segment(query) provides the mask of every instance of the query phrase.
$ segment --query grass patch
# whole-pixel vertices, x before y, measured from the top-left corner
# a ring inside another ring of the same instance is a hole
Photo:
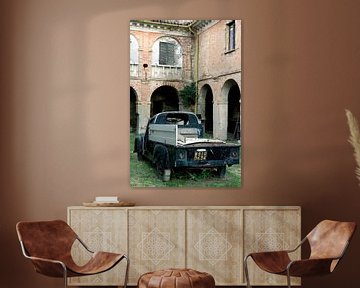
[[[189,187],[205,188],[208,187],[232,187],[236,188],[241,186],[241,165],[234,165],[231,167],[227,167],[227,171],[225,177],[221,179],[216,176],[214,169],[184,169],[171,171],[171,180],[167,182],[164,182],[158,178],[156,168],[148,161],[137,161],[137,153],[133,153],[135,134],[131,132],[130,137],[130,186],[135,188],[146,187],[182,187],[180,188]],[[240,160],[241,158],[241,147],[240,149]]]

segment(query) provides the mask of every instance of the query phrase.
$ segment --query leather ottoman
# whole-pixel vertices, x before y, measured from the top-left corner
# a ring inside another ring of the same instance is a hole
[[[138,281],[138,288],[215,288],[215,281],[212,275],[204,272],[200,272],[192,269],[167,269],[146,273],[141,275]]]

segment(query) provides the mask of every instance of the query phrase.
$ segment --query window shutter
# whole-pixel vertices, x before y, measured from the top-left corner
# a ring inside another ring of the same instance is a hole
[[[231,22],[233,23],[229,26],[230,31],[228,32],[230,32],[229,39],[230,37],[229,41],[230,39],[229,45],[229,49],[231,50],[235,49],[235,22]]]
[[[159,64],[162,65],[170,65],[174,66],[175,64],[175,46],[173,43],[163,42],[159,42]]]
[[[162,65],[166,65],[166,59],[167,49],[166,44],[168,44],[164,42],[160,42],[159,45],[159,64]]]
[[[227,32],[226,35],[226,50],[229,51],[234,50],[236,45],[235,38],[235,21],[231,21],[231,22],[226,24],[226,28]]]

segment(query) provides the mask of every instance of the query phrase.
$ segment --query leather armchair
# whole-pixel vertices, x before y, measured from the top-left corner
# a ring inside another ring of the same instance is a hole
[[[251,287],[249,277],[247,262],[248,258],[252,258],[259,268],[267,272],[287,276],[288,287],[291,288],[291,276],[300,277],[320,275],[328,274],[332,273],[345,253],[356,228],[356,223],[352,222],[344,222],[325,220],[319,223],[301,242],[298,246],[291,250],[277,251],[270,251],[251,253],[246,256],[244,260],[244,269],[247,287]],[[291,260],[289,254],[295,251],[303,245],[308,240],[311,251],[309,259]]]
[[[66,222],[58,219],[53,221],[27,222],[21,222],[17,223],[16,228],[22,251],[24,256],[31,260],[36,272],[47,276],[64,278],[64,286],[67,287],[67,277],[74,277],[91,275],[101,273],[111,269],[117,265],[124,258],[127,262],[125,275],[124,288],[126,288],[128,276],[129,259],[125,254],[121,254],[106,252],[95,252],[91,251]],[[71,255],[71,247],[75,241],[79,241],[84,248],[91,254],[90,260],[84,265],[80,266],[75,263]]]

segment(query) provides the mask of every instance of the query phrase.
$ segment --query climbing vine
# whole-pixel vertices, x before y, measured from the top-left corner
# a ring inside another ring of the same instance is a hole
[[[184,86],[184,88],[179,91],[179,94],[182,99],[183,99],[183,103],[184,107],[189,108],[195,105],[196,99],[196,86],[194,82],[191,83],[191,84]]]

